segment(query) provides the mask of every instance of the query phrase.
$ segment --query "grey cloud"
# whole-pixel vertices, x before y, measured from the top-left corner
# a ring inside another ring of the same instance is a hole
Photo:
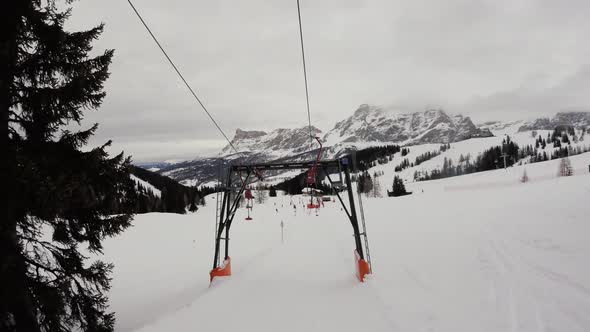
[[[515,89],[500,92],[484,97],[476,98],[466,105],[459,107],[468,112],[469,109],[476,109],[482,112],[488,112],[488,116],[492,115],[498,118],[511,118],[515,119],[530,118],[553,115],[558,111],[590,111],[589,101],[590,83],[590,65],[581,68],[573,74],[550,86],[544,86],[532,81]]]
[[[587,18],[590,2],[584,0],[538,1],[457,0],[373,1],[301,0],[313,123],[326,131],[337,121],[351,114],[359,104],[401,105],[400,109],[419,109],[435,106],[463,112],[475,119],[528,117],[550,114],[565,108],[589,108],[588,78],[590,22]],[[236,128],[269,130],[274,128],[300,126],[307,123],[295,1],[237,1],[135,0],[136,5],[199,95],[230,136]],[[100,122],[101,126],[93,142],[115,140],[114,149],[124,149],[140,160],[159,157],[154,151],[186,158],[214,151],[222,139],[165,61],[125,1],[115,0],[91,1],[74,2],[71,28],[78,29],[105,21],[107,30],[96,44],[97,51],[106,48],[116,49],[105,101],[100,111],[88,114],[86,122]]]

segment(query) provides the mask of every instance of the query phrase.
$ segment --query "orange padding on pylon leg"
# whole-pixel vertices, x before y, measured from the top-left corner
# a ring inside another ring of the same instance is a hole
[[[364,282],[365,276],[370,273],[369,264],[363,259],[361,259],[357,251],[355,250],[354,252],[355,256],[356,274],[357,278],[360,282]]]
[[[231,274],[231,261],[230,257],[227,257],[224,261],[221,267],[218,267],[210,271],[210,281],[211,283],[214,278],[214,277],[225,276],[230,276]]]

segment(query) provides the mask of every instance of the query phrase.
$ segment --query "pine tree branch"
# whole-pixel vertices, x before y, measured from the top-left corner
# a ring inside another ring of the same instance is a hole
[[[22,254],[22,259],[26,262],[38,268],[40,268],[51,273],[57,277],[63,276],[65,274],[63,270],[55,269],[46,266],[42,264],[36,262],[30,259],[23,255]]]

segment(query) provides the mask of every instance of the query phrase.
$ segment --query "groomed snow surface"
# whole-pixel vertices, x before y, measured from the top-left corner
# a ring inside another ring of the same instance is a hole
[[[415,194],[397,198],[372,198],[363,200],[367,222],[374,273],[366,283],[359,283],[354,276],[352,229],[338,202],[328,202],[318,215],[303,208],[302,196],[270,198],[264,205],[255,205],[251,222],[244,221],[245,210],[239,210],[232,228],[230,248],[233,275],[210,284],[208,274],[212,264],[215,205],[214,195],[207,197],[207,205],[194,214],[182,215],[154,213],[136,216],[133,227],[117,238],[106,241],[104,259],[115,263],[110,301],[117,318],[117,331],[379,331],[590,331],[590,176],[588,169],[590,153],[570,157],[576,173],[571,177],[556,177],[558,160],[527,165],[528,183],[519,183],[522,167],[499,170],[434,181],[411,183],[408,188]],[[281,220],[284,224],[284,243],[281,243]],[[291,199],[297,206],[295,217]]]

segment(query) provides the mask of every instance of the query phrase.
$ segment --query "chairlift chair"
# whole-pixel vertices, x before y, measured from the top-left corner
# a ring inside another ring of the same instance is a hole
[[[244,197],[246,200],[247,217],[244,219],[249,221],[253,219],[252,218],[250,215],[250,211],[252,210],[253,205],[253,201],[254,197],[252,194],[251,189],[247,188],[244,193]]]
[[[310,209],[319,208],[319,203],[314,205],[314,197],[316,197],[316,190],[312,187],[315,187],[316,179],[316,175],[318,167],[318,164],[320,160],[323,146],[319,138],[320,137],[314,137],[320,145],[316,158],[315,162],[312,166],[308,172],[306,180],[307,185],[310,190],[309,195],[310,193],[310,201],[306,208]]]

